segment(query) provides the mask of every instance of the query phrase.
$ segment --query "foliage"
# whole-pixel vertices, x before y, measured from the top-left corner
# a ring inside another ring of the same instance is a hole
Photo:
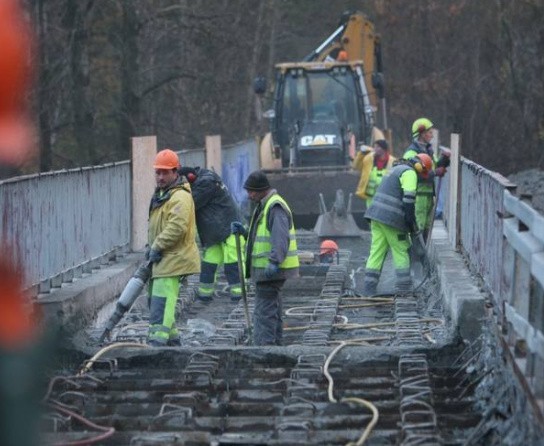
[[[389,117],[397,153],[409,143],[409,129],[414,118],[427,115],[439,127],[446,146],[451,131],[461,132],[463,155],[504,174],[544,164],[544,3],[540,0],[482,0],[476,1],[402,0],[347,1],[329,0],[145,0],[25,0],[39,38],[38,82],[32,94],[41,138],[40,170],[110,162],[128,158],[131,136],[157,134],[160,147],[191,148],[202,146],[205,134],[221,134],[225,144],[249,137],[257,133],[252,80],[258,74],[266,75],[270,86],[273,63],[301,60],[334,30],[343,11],[363,8],[382,37]],[[524,157],[518,157],[520,144]]]

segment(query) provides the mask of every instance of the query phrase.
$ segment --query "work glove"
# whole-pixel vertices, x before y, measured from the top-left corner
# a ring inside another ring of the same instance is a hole
[[[151,250],[150,246],[146,244],[145,249],[146,247],[144,257],[146,261],[149,261],[149,255]]]
[[[278,274],[280,270],[279,265],[275,263],[269,262],[265,268],[264,272],[264,276],[269,279],[273,278],[274,277]]]
[[[415,213],[415,204],[413,203],[403,203],[405,222],[406,225],[409,231],[409,232],[413,233],[417,231],[417,227]]]
[[[162,253],[159,251],[154,249],[150,249],[148,259],[151,263],[158,263],[161,261],[162,257]]]
[[[246,229],[242,223],[238,221],[234,221],[232,222],[231,223],[231,233],[233,234],[237,234],[241,235],[245,238],[247,238],[247,234],[248,234]]]
[[[450,159],[449,155],[447,155],[443,154],[438,160],[436,164],[437,169],[438,168],[442,167],[445,168],[449,167],[450,163]]]
[[[435,176],[438,177],[442,177],[446,174],[447,170],[446,167],[440,166],[435,169]]]

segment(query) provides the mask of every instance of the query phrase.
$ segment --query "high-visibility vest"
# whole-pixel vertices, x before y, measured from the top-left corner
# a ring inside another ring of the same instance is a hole
[[[297,246],[295,234],[294,222],[292,217],[292,213],[288,205],[282,197],[278,194],[274,194],[268,198],[261,213],[257,216],[258,220],[254,222],[255,215],[250,224],[250,228],[257,225],[251,256],[251,263],[253,268],[265,268],[269,262],[269,257],[271,250],[271,234],[267,226],[268,216],[269,211],[272,206],[279,203],[289,215],[291,223],[289,231],[289,246],[287,255],[281,264],[279,264],[280,269],[289,269],[299,267],[299,261],[297,251]]]
[[[417,192],[416,196],[427,196],[434,197],[434,184],[433,177],[426,179],[418,176],[418,185]],[[436,156],[431,152],[423,150],[416,142],[413,142],[406,150],[403,156],[404,159],[411,159],[415,157],[420,153],[425,153],[429,155],[433,163],[432,167],[434,171],[436,164]]]
[[[417,185],[417,175],[413,167],[403,164],[394,167],[387,173],[377,190],[372,203],[365,213],[365,218],[377,221],[406,232],[410,229],[406,226],[403,202],[411,199],[414,202]],[[401,183],[401,177],[403,177],[403,181]]]

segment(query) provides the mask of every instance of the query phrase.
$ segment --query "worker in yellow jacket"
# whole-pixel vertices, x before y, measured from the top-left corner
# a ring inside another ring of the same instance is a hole
[[[197,233],[194,204],[189,184],[177,173],[180,166],[178,155],[168,148],[157,153],[154,164],[157,187],[150,203],[148,237],[149,248],[146,257],[152,264],[152,277],[150,283],[149,302],[150,310],[148,344],[155,346],[178,345],[180,340],[175,325],[175,308],[179,293],[180,281],[187,276],[200,273],[200,258],[196,240]]]
[[[369,146],[363,146],[354,159],[352,167],[356,170],[361,172],[360,179],[356,191],[356,195],[360,198],[366,200],[366,207],[368,208],[372,202],[374,196],[378,187],[387,171],[391,169],[393,162],[397,159],[390,154],[388,143],[385,139],[375,140],[372,150]]]

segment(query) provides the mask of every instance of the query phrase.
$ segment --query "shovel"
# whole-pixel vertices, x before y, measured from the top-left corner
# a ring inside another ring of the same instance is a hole
[[[444,177],[439,177],[437,186],[436,191],[435,198],[431,211],[431,217],[430,215],[431,220],[429,230],[427,237],[426,245],[428,246],[430,243],[433,228],[435,219],[435,215],[442,184],[442,178]]]
[[[247,295],[245,283],[244,271],[242,257],[240,237],[240,234],[236,233],[235,235],[236,245],[237,258],[241,290],[246,320],[248,332],[248,342],[250,346],[252,342],[252,331],[248,305],[247,299]]]

